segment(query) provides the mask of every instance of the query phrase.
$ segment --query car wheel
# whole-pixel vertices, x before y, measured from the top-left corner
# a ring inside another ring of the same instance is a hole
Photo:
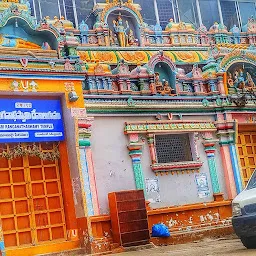
[[[256,249],[256,238],[255,236],[253,237],[242,237],[240,238],[244,246],[248,249]]]

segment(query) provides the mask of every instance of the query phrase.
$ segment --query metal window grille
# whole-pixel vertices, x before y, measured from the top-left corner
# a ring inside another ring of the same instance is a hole
[[[156,135],[155,138],[155,144],[158,163],[167,163],[176,162],[189,161],[193,161],[192,156],[190,144],[189,134],[170,134],[166,135]]]

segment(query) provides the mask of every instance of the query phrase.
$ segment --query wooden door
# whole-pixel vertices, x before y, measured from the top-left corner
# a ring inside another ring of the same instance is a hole
[[[237,143],[240,161],[241,166],[242,170],[242,177],[245,184],[248,182],[252,174],[256,167],[256,132],[240,132],[238,136],[238,143]]]
[[[0,158],[0,215],[2,222],[5,245],[5,247],[37,245],[46,242],[58,240],[65,240],[67,238],[63,203],[58,161],[43,161],[38,157],[24,156],[10,160],[4,158]],[[43,143],[38,145],[42,151],[50,153],[53,149],[54,143]],[[9,150],[15,145],[1,145],[1,150]]]

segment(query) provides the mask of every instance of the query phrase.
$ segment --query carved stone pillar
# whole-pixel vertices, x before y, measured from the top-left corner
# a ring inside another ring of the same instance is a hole
[[[249,38],[249,43],[250,45],[253,44],[253,36],[250,35],[248,38]]]
[[[150,153],[152,164],[154,164],[158,161],[156,159],[155,144],[155,138],[153,134],[148,134],[147,137],[149,147]]]
[[[123,85],[123,80],[122,79],[118,79],[118,83],[119,91],[122,92],[124,90]]]
[[[225,95],[225,90],[223,78],[223,74],[219,73],[217,74],[217,78],[218,84],[217,82],[218,91],[219,91],[221,95]]]
[[[109,92],[110,91],[114,90],[112,88],[112,80],[109,78],[107,78],[108,88]]]
[[[223,165],[223,169],[225,177],[226,185],[228,193],[229,198],[232,199],[236,196],[238,192],[240,192],[242,188],[242,184],[241,175],[238,163],[237,153],[234,149],[235,145],[235,124],[233,120],[228,121],[224,120],[222,121],[217,122],[217,126],[218,132],[217,134],[219,138],[221,156]]]
[[[78,122],[79,134],[79,147],[80,157],[82,176],[83,181],[82,183],[86,198],[86,204],[87,208],[88,216],[98,215],[100,214],[96,183],[92,155],[90,138],[91,136],[91,130],[90,132],[91,123],[86,120],[79,120]]]
[[[97,90],[99,91],[101,89],[101,85],[100,80],[97,76],[96,78],[96,82]]]
[[[215,81],[213,80],[209,80],[209,84],[210,88],[212,94],[216,94],[216,88]]]
[[[154,76],[151,76],[149,80],[150,86],[150,90],[152,95],[155,95],[156,94],[156,90],[154,80]]]
[[[201,93],[204,94],[205,93],[204,88],[203,82],[201,81],[199,81],[199,85],[201,90]]]
[[[127,90],[130,91],[131,89],[130,90],[131,84],[131,83],[129,79],[126,80],[127,86]]]
[[[208,133],[203,136],[205,137],[203,143],[207,157],[210,174],[211,178],[212,188],[214,194],[218,194],[221,192],[220,187],[219,181],[216,164],[216,159],[215,155],[216,147],[215,147],[217,140],[214,140],[211,133]]]
[[[201,91],[199,84],[199,82],[194,80],[193,83],[195,93],[200,93]]]
[[[98,29],[96,29],[96,34],[98,41],[99,46],[105,46],[105,41],[104,32],[103,34],[102,30]]]
[[[138,138],[138,134],[131,134],[129,135],[130,139],[130,142],[128,146],[129,154],[132,160],[132,163],[135,181],[136,185],[136,189],[141,190],[139,189],[145,190],[145,182],[144,175],[141,162],[142,150],[143,143],[140,143]]]
[[[108,48],[110,46],[109,33],[108,29],[104,29],[103,33],[105,41],[105,44]]]

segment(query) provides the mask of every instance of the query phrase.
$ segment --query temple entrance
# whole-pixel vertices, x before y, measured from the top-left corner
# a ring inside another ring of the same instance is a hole
[[[242,171],[242,177],[245,184],[248,182],[252,174],[256,167],[256,132],[239,132],[237,145],[239,154],[241,167]]]
[[[13,247],[34,246],[51,241],[63,241],[67,240],[67,236],[61,184],[60,177],[60,173],[58,160],[45,160],[37,156],[32,156],[26,155],[11,159],[4,157],[0,158],[0,217],[1,219],[5,245],[7,249]],[[53,153],[55,148],[59,146],[55,143],[39,143],[35,144],[40,148],[40,151],[49,154]],[[1,152],[8,152],[12,150],[15,144],[1,144],[0,147]]]

